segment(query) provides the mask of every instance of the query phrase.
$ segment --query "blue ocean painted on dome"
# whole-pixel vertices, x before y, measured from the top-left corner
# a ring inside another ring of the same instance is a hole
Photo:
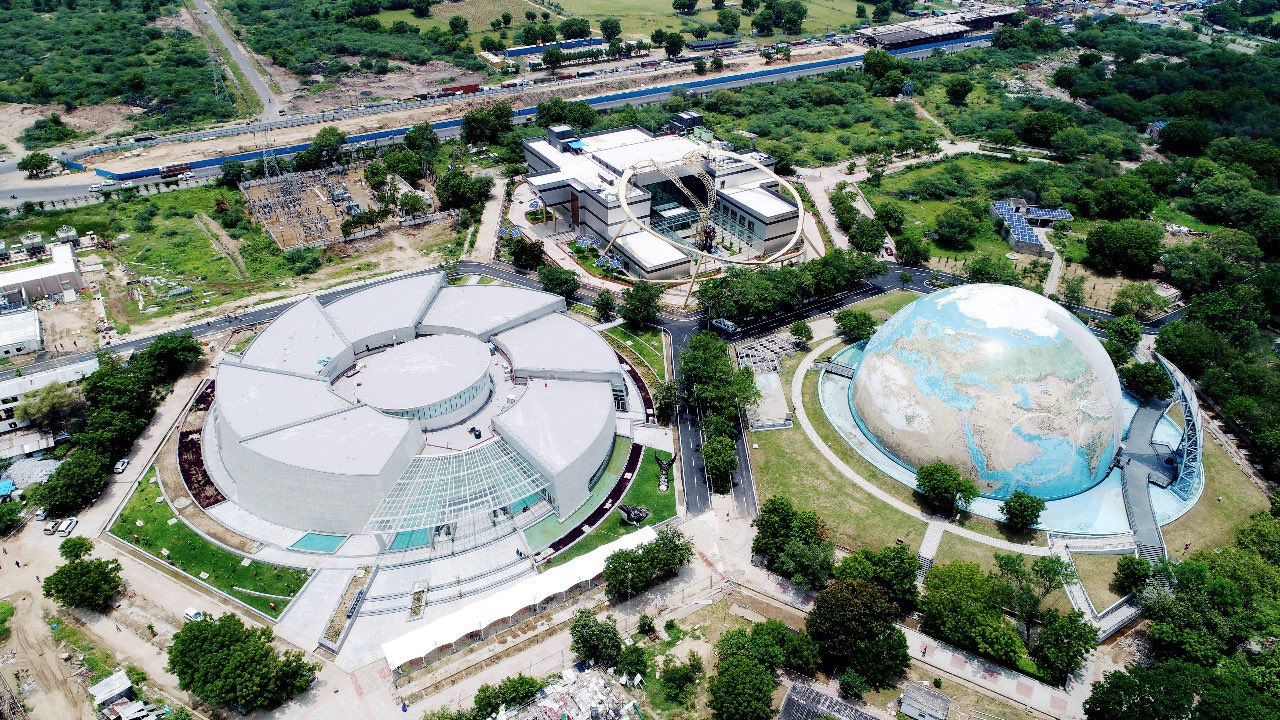
[[[1075,317],[1044,297],[1008,286],[971,285],[940,291],[911,303],[896,314],[868,341],[850,392],[850,405],[857,422],[878,447],[909,468],[940,461],[950,462],[975,477],[984,496],[1003,499],[1019,489],[1049,500],[1081,493],[1104,479],[1116,451],[1121,426],[1116,412],[1120,396],[1115,371],[1100,344]]]

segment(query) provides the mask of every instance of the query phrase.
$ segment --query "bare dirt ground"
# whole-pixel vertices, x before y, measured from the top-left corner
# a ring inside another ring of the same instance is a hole
[[[597,77],[569,84],[492,97],[469,97],[431,107],[405,110],[327,123],[338,127],[352,135],[457,117],[467,112],[499,102],[508,102],[518,107],[535,105],[549,97],[563,97],[570,100],[600,93],[626,90],[695,76],[691,67],[679,66],[668,70],[616,77]],[[126,172],[232,153],[253,152],[265,147],[305,141],[314,136],[321,126],[312,124],[264,133],[259,133],[180,144],[164,144],[130,153],[130,158],[119,154],[104,154],[87,160],[91,165],[117,172]],[[857,52],[857,47],[818,46],[806,52],[796,52],[791,63],[817,60]],[[762,67],[765,61],[755,56],[745,56],[725,62],[725,73],[740,72]]]
[[[77,354],[95,348],[97,344],[96,318],[91,302],[83,298],[73,303],[60,303],[41,310],[39,316],[47,354]]]
[[[264,226],[269,234],[282,249],[337,238],[342,234],[341,225],[348,216],[344,208],[334,201],[330,190],[343,193],[363,209],[377,207],[372,192],[363,176],[364,165],[360,164],[318,176],[304,176],[290,174],[245,188],[247,206],[255,221]]]
[[[154,23],[154,26],[163,30],[182,29],[196,36],[200,36],[202,32],[199,24],[191,13],[190,9],[184,6],[179,8],[176,14],[159,17]]]
[[[56,112],[60,114],[65,123],[81,132],[93,132],[100,136],[130,130],[134,124],[125,116],[139,112],[143,109],[121,104],[107,104],[81,107],[67,114],[59,105],[34,105],[5,103],[0,105],[0,142],[10,154],[21,154],[25,152],[16,138],[38,119],[45,118]]]
[[[44,619],[44,613],[53,609],[52,604],[27,592],[20,592],[6,598],[14,605],[15,613],[9,624],[12,634],[9,645],[17,653],[17,663],[12,667],[17,688],[29,690],[24,699],[30,710],[32,718],[92,718],[85,697],[85,684],[73,675],[68,664],[60,659],[58,650],[54,646],[49,628]]]
[[[409,99],[419,94],[431,93],[446,85],[465,83],[485,83],[484,74],[465,71],[443,62],[431,62],[424,65],[402,65],[403,71],[379,75],[368,73],[356,73],[331,82],[331,87],[315,92],[295,81],[296,88],[283,98],[291,108],[300,113],[313,113],[385,98]],[[274,68],[268,72],[274,80],[280,72]],[[355,64],[359,62],[359,58],[348,58],[348,63]]]

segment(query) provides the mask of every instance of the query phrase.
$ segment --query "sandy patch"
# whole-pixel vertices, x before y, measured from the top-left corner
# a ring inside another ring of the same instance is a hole
[[[301,113],[313,113],[385,98],[411,99],[417,95],[434,92],[444,85],[466,83],[485,83],[485,75],[464,71],[444,62],[431,62],[421,66],[403,65],[404,71],[378,75],[370,73],[356,73],[333,81],[333,87],[314,93],[299,84],[287,99],[290,107]],[[346,60],[354,65],[359,62],[359,57]]]
[[[193,35],[200,36],[202,33],[199,25],[195,18],[187,7],[181,7],[177,13],[170,15],[160,17],[155,21],[154,26],[163,30],[168,31],[176,29],[181,29],[185,30]]]
[[[143,109],[116,103],[82,107],[68,113],[59,105],[37,105],[4,103],[0,105],[0,141],[10,154],[22,155],[26,152],[16,138],[37,120],[48,117],[54,113],[59,113],[66,124],[79,131],[103,135],[126,131],[133,127],[133,122],[127,119],[128,115],[139,113]]]

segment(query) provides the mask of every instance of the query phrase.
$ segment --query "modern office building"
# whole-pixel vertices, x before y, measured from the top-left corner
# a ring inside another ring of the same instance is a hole
[[[728,144],[715,140],[703,126],[699,113],[683,112],[672,121],[672,134],[656,135],[635,126],[579,135],[567,124],[551,127],[546,137],[524,141],[525,155],[531,171],[526,178],[543,203],[566,214],[575,231],[616,249],[622,270],[644,279],[673,279],[690,273],[691,257],[681,247],[692,247],[717,253],[755,257],[771,254],[785,247],[794,235],[799,221],[799,209],[772,175],[773,158],[758,152],[745,154],[766,170],[733,156],[700,157],[702,149],[728,150]],[[714,247],[703,247],[704,238],[693,238],[691,229],[698,217],[697,204],[709,205],[716,236]],[[634,216],[668,241],[629,221],[623,208],[624,196]],[[624,193],[620,185],[624,172],[633,167],[637,169]],[[667,172],[649,164],[668,165]]]
[[[288,528],[319,532],[392,534],[413,531],[452,538],[516,513],[554,513],[562,520],[582,506],[612,453],[617,413],[631,402],[618,357],[597,333],[567,315],[561,296],[501,285],[448,286],[444,274],[433,273],[384,283],[322,306],[314,297],[301,300],[271,323],[237,359],[225,359],[217,370],[215,400],[203,439],[206,468],[223,495],[253,515]]]

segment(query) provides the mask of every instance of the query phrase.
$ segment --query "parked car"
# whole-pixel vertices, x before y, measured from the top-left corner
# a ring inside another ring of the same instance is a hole
[[[204,612],[192,607],[188,607],[183,614],[184,621],[199,621],[205,618]]]
[[[69,537],[74,529],[78,524],[78,518],[69,518],[62,521],[59,525],[56,534],[60,537]]]
[[[113,469],[113,473],[118,474],[122,474],[127,468],[129,464],[130,460],[126,458],[120,460],[114,465]]]
[[[34,518],[39,521],[45,521],[48,517],[48,513],[47,508],[43,507],[38,507],[35,512]]]
[[[43,532],[47,535],[54,535],[57,531],[62,521],[54,520],[47,523],[44,528]]]

